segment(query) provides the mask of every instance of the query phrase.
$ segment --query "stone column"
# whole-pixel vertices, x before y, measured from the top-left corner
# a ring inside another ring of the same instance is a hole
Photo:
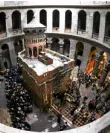
[[[75,59],[74,58],[74,57],[76,49],[76,45],[77,41],[72,39],[70,39],[70,45],[69,58]]]
[[[3,67],[3,62],[2,64],[3,60],[2,51],[0,47],[0,69],[4,68]]]
[[[78,20],[78,11],[76,10],[72,10],[72,20],[71,31],[73,34],[77,34],[77,30]]]
[[[103,70],[103,72],[101,76],[99,81],[99,85],[102,86],[103,85],[105,80],[107,76],[109,71],[110,71],[110,61],[109,64],[108,62]]]
[[[6,12],[6,30],[7,36],[10,36],[10,32],[12,28],[12,19],[11,14],[8,10],[8,12]]]
[[[51,49],[52,40],[53,39],[48,37],[47,40],[48,45],[48,49]]]
[[[88,37],[88,38],[92,38],[93,24],[93,12],[88,12],[87,14],[87,18],[86,29],[86,33]]]
[[[102,42],[103,42],[105,34],[105,21],[106,13],[103,11],[100,15],[100,22],[99,35],[99,41]]]
[[[40,22],[40,13],[39,15],[40,9],[35,9],[33,10],[34,12],[34,19],[37,21],[35,22]]]
[[[22,40],[23,50],[25,50],[24,37]]]
[[[47,10],[47,32],[52,32],[52,24],[53,20],[52,15],[53,9],[51,8]]]
[[[59,48],[60,55],[61,54],[63,54],[63,49],[64,43],[63,39],[59,39],[60,50]]]
[[[29,49],[30,48],[26,47],[27,55],[28,59],[30,57],[29,53]]]
[[[15,50],[14,45],[12,41],[10,41],[9,43],[8,41],[9,50],[11,62],[12,66],[16,66],[17,62],[17,57],[15,53]]]
[[[59,22],[60,20],[59,24],[60,24],[59,28],[59,32],[64,33],[65,31],[65,9],[60,9],[60,18]]]
[[[23,10],[22,18],[23,20],[22,26],[24,27],[25,24],[26,26],[27,22],[27,10]]]
[[[88,43],[84,43],[84,47],[82,59],[80,68],[83,70],[85,70],[87,64],[89,52],[90,52],[91,47]]]

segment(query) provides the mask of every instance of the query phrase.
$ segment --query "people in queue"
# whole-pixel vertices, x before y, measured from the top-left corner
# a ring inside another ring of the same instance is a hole
[[[27,114],[32,112],[32,99],[30,95],[29,94],[28,90],[24,87],[23,86],[23,79],[21,77],[21,69],[19,64],[17,64],[17,66],[10,69],[5,75],[5,89],[7,101],[7,105],[9,112],[11,116],[12,124],[13,127],[26,130],[31,130],[31,126],[25,121],[25,119],[27,115]]]

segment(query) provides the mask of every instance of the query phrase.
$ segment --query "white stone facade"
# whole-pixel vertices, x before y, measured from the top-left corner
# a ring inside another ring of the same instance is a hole
[[[89,7],[88,5],[84,6],[82,2],[82,5],[80,2],[80,5],[75,6],[75,5],[71,7],[71,6],[62,7],[62,6],[55,7],[47,6],[44,7],[43,5],[39,9],[39,6],[34,7],[34,5],[27,7],[24,5],[22,9],[20,7],[16,7],[16,6],[11,9],[8,6],[4,11],[2,7],[2,9],[0,12],[4,12],[6,15],[6,33],[5,38],[1,36],[0,41],[3,39],[8,38],[16,38],[16,36],[20,38],[24,34],[22,30],[25,24],[27,24],[27,11],[32,10],[34,14],[34,18],[36,19],[36,22],[40,22],[40,12],[43,10],[45,10],[47,16],[46,19],[47,26],[46,27],[46,33],[54,33],[56,34],[55,37],[59,38],[59,34],[61,35],[65,34],[65,35],[71,35],[71,38],[70,36],[67,38],[71,41],[70,42],[77,40],[83,40],[79,38],[83,38],[88,41],[82,41],[89,44],[85,47],[89,47],[88,45],[92,45],[92,41],[93,42],[99,43],[99,47],[105,46],[104,47],[108,48],[106,49],[110,49],[110,37],[106,37],[105,35],[106,17],[107,12],[109,12],[110,8],[106,8],[106,6],[108,7],[107,2],[106,5],[103,5],[103,9],[98,5],[94,8],[90,5]],[[15,11],[16,11],[20,12],[21,16],[21,30],[16,30],[18,31],[14,33],[14,31],[13,30],[10,31],[11,28],[12,30],[12,13]],[[85,11],[86,15],[86,26],[85,31],[79,31],[78,28],[78,14],[81,10]],[[93,34],[93,17],[95,12],[99,12],[100,16],[100,20],[99,31],[98,35]],[[53,29],[53,11],[55,10],[59,11],[59,27]],[[68,10],[71,12],[71,28],[68,30],[65,25],[65,15]],[[71,46],[69,54],[69,57],[74,58],[75,47],[76,47],[74,43],[74,49],[72,48],[73,46]],[[60,44],[60,53],[62,53],[62,46]],[[11,55],[12,53],[11,51],[10,53],[10,57],[14,57]],[[16,64],[14,63],[11,65]],[[66,36],[62,37],[65,38],[65,37]],[[76,36],[77,38],[77,39],[75,38]],[[51,44],[50,42],[49,46]],[[93,4],[92,2],[91,4]],[[12,61],[14,62],[16,61]],[[48,38],[48,35],[47,36]]]

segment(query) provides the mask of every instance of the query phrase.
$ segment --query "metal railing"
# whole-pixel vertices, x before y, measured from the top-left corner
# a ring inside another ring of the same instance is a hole
[[[92,35],[92,39],[93,38],[98,40],[99,33],[93,33]]]
[[[59,31],[59,27],[54,27],[53,26],[52,31]]]
[[[109,43],[110,45],[110,37],[106,36],[104,38],[104,42],[107,43]]]
[[[66,27],[65,32],[70,33],[71,32],[71,28],[67,28]]]
[[[77,34],[79,35],[83,35],[81,34],[86,35],[86,31],[84,30],[78,29]]]

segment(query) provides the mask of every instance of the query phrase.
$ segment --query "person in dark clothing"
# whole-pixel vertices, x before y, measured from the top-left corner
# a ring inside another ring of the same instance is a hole
[[[89,110],[94,110],[95,108],[95,104],[94,100],[92,100],[90,101],[88,107],[89,105]]]
[[[62,125],[60,131],[66,130],[68,125],[67,126],[67,122],[65,122],[63,126]]]
[[[75,106],[70,112],[71,115],[74,115],[74,111],[78,108]]]
[[[58,116],[57,121],[57,122],[59,125],[60,127],[61,125],[61,121],[62,115],[60,114],[58,114],[57,118]]]

